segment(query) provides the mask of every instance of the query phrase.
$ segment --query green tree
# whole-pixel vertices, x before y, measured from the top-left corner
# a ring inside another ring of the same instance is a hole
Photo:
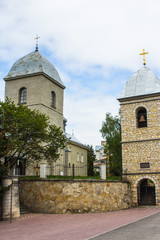
[[[106,113],[105,121],[102,123],[102,127],[100,131],[101,132],[103,137],[106,141],[105,151],[107,152],[107,149],[109,149],[110,159],[110,171],[111,175],[120,176],[122,171],[122,159],[121,140],[121,128],[120,117],[117,116],[113,117],[110,113]]]
[[[93,163],[96,159],[96,155],[95,157],[93,146],[89,146],[88,144],[87,148],[88,147],[87,155],[88,169],[88,176],[94,176],[94,172]]]
[[[50,163],[57,160],[59,156],[58,149],[64,149],[66,145],[67,140],[64,135],[62,130],[54,125],[49,125],[49,119],[46,115],[39,112],[35,110],[31,110],[23,105],[15,106],[14,102],[8,99],[4,102],[0,102],[0,157],[1,165],[0,163],[1,171],[0,169],[1,174],[6,173],[6,170],[12,169],[19,160],[27,165],[35,161],[37,162],[42,159],[46,159]]]

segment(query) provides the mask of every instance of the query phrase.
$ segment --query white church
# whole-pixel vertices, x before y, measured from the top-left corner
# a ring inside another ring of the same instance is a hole
[[[65,87],[55,67],[40,53],[38,49],[38,45],[36,45],[36,50],[30,53],[16,61],[11,68],[8,74],[4,77],[5,83],[5,97],[9,97],[17,105],[22,104],[28,107],[32,110],[35,109],[49,116],[51,125],[52,123],[64,130],[67,120],[64,118],[63,113],[64,91]],[[77,173],[75,172],[76,175],[80,175],[87,176],[87,147],[83,144],[73,135],[68,134],[69,142],[68,147],[61,152],[60,157],[56,163],[63,166],[61,170],[60,167],[58,171],[54,172],[55,164],[53,164],[52,169],[47,168],[47,173],[52,175],[59,174],[63,175],[64,173],[63,167],[70,169],[73,165],[80,169]],[[13,169],[12,174],[19,175],[34,175],[38,173],[39,166],[30,166],[30,168],[26,168],[25,165],[18,161],[17,166]],[[68,175],[73,174],[68,169]]]

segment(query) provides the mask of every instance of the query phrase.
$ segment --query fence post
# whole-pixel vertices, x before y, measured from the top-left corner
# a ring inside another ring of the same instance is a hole
[[[100,166],[100,178],[106,180],[106,164],[104,163],[103,162]]]
[[[72,168],[73,180],[75,175],[75,174],[74,170],[75,172],[74,164],[73,163]]]
[[[4,177],[2,180],[3,187],[6,188],[3,195],[3,201],[2,218],[5,219],[10,219],[10,223],[12,220],[12,219],[20,217],[19,200],[19,192],[18,181],[18,177]]]
[[[41,163],[40,166],[40,178],[46,178],[46,164],[45,163]]]

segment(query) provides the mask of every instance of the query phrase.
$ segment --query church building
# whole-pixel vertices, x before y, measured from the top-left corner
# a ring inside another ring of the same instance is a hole
[[[144,67],[143,67],[131,76],[131,77],[127,82],[123,90],[118,99],[121,107],[121,122],[122,144],[122,178],[129,181],[131,184],[132,198],[134,206],[139,205],[160,205],[160,81],[150,69],[146,66],[144,58]],[[144,50],[142,54],[146,54]]]
[[[64,130],[63,104],[64,95],[64,91],[65,87],[56,69],[38,50],[38,45],[36,45],[36,50],[30,53],[16,61],[9,72],[4,78],[5,82],[5,97],[9,97],[13,102],[14,100],[15,105],[22,104],[28,107],[32,110],[34,109],[39,110],[39,112],[45,113],[50,119],[50,124],[54,124]],[[20,175],[35,175],[39,167],[38,165],[36,170],[36,165],[29,168],[25,168],[25,166],[21,166],[22,163],[18,162],[18,166],[14,169],[12,174]],[[87,166],[87,147],[79,142],[77,144],[75,149],[75,142],[70,139],[69,144],[72,145],[72,151],[76,151],[82,156],[83,154],[83,165]],[[70,164],[73,163],[77,164],[77,159],[73,159],[67,163],[68,165],[66,166],[65,156],[66,156],[65,150],[61,150],[60,157],[56,163],[57,164],[65,165],[66,168]],[[47,173],[50,174],[54,174],[52,170],[48,168]],[[56,174],[64,174],[64,170],[59,170]],[[84,172],[83,170],[83,175],[87,175],[87,171],[86,168]],[[72,154],[67,153],[72,157]],[[56,165],[52,166],[54,168]]]

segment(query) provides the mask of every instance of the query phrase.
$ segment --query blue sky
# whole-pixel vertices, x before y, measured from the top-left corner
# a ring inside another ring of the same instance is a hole
[[[37,33],[40,37],[39,42],[39,50],[57,69],[63,82],[66,86],[64,100],[64,116],[68,119],[67,128],[67,132],[71,134],[73,129],[76,137],[84,144],[99,145],[102,138],[99,131],[105,118],[106,111],[114,115],[118,114],[119,106],[117,99],[124,85],[134,72],[143,67],[142,56],[138,55],[144,49],[150,53],[146,57],[147,61],[147,65],[160,79],[160,65],[159,61],[160,49],[159,47],[160,37],[159,25],[160,21],[160,0],[136,0],[132,1],[128,0],[47,0],[0,0],[0,98],[4,100],[4,83],[3,79],[10,69],[13,63],[17,60],[35,49],[35,37]]]

